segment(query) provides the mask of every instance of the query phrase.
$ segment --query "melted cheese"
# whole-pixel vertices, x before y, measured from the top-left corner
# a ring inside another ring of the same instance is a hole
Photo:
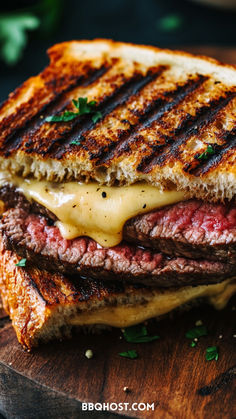
[[[86,310],[86,312],[82,312],[68,319],[68,322],[73,325],[79,325],[102,324],[121,328],[126,327],[140,323],[151,318],[160,316],[167,313],[176,308],[197,298],[206,297],[213,306],[217,309],[221,309],[225,307],[229,299],[236,291],[236,282],[234,278],[233,280],[227,280],[218,284],[195,286],[197,287],[183,287],[176,290],[157,290],[153,291],[153,295],[145,302],[140,302],[136,301],[132,304],[128,305],[119,305],[99,308],[95,310]],[[145,300],[145,293],[143,297]]]
[[[8,175],[9,182],[17,186],[22,193],[30,200],[34,200],[45,207],[58,217],[57,225],[63,237],[67,239],[72,239],[79,236],[88,236],[92,238],[103,247],[109,247],[117,245],[122,239],[122,230],[124,225],[127,220],[139,214],[151,211],[156,208],[175,203],[184,199],[184,193],[176,190],[168,191],[161,191],[155,187],[144,183],[138,183],[133,185],[120,187],[112,186],[100,186],[96,183],[80,183],[75,181],[63,183],[53,183],[45,181],[40,181],[32,179],[25,179],[4,174],[4,181]]]

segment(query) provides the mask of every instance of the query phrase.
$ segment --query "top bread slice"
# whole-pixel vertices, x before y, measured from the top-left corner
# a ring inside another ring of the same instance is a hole
[[[50,64],[42,73],[29,79],[11,95],[0,107],[0,170],[9,170],[22,176],[32,175],[38,179],[46,179],[59,182],[70,179],[86,181],[95,180],[101,183],[122,185],[144,180],[160,188],[175,187],[186,191],[187,195],[209,200],[232,199],[236,192],[236,66],[224,65],[210,58],[192,55],[187,53],[98,39],[91,41],[74,41],[58,44],[49,49]],[[95,124],[90,115],[80,116],[69,122],[46,122],[47,117],[69,110],[76,111],[71,100],[82,97],[97,101],[97,109],[103,115]]]

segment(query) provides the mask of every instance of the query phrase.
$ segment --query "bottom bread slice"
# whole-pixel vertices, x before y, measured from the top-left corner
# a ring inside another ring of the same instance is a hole
[[[31,268],[23,267],[16,266],[20,259],[16,254],[5,249],[1,238],[0,241],[0,291],[4,308],[9,315],[20,343],[27,349],[37,346],[40,341],[45,341],[70,335],[72,326],[96,325],[107,325],[117,327],[127,327],[164,314],[182,305],[199,298],[205,297],[218,309],[223,308],[236,290],[236,279],[226,280],[218,284],[191,286],[187,286],[179,288],[162,289],[132,285],[124,285],[118,282],[105,282],[93,279],[84,279],[79,277],[69,278],[59,274],[54,274],[35,268]]]

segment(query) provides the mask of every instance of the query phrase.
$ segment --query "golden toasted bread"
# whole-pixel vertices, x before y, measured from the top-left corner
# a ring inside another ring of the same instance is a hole
[[[204,285],[192,287],[173,288],[169,290],[149,288],[137,286],[123,285],[117,282],[108,284],[98,280],[76,278],[70,279],[58,274],[52,274],[35,268],[19,267],[15,265],[21,260],[15,253],[5,250],[2,238],[0,244],[0,293],[4,307],[10,316],[19,341],[24,347],[30,349],[35,346],[41,341],[45,341],[70,335],[72,326],[107,325],[117,327],[124,327],[136,324],[148,319],[162,315],[193,300],[206,296],[217,309],[225,306],[229,299],[236,290],[236,279],[227,280],[219,284]]]
[[[192,196],[211,199],[232,198],[236,192],[236,126],[236,67],[222,64],[212,59],[180,52],[97,39],[93,41],[73,41],[56,45],[49,49],[50,64],[41,74],[28,80],[10,96],[0,109],[0,165],[2,170],[6,169],[24,176],[33,175],[38,178],[60,181],[67,179],[87,180],[92,179],[108,184],[128,184],[143,180],[162,188],[175,184],[178,189],[184,189]],[[95,124],[90,115],[82,115],[68,122],[46,122],[48,116],[62,114],[65,110],[76,111],[71,99],[86,98],[97,101],[97,110],[103,115]]]

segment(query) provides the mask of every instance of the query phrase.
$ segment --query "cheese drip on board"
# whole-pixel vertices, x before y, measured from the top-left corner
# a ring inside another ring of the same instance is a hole
[[[5,181],[7,176],[9,182],[16,186],[20,192],[24,194],[28,200],[33,200],[44,206],[59,218],[56,223],[63,237],[67,239],[72,239],[81,236],[88,236],[104,247],[111,247],[120,243],[122,239],[122,232],[125,222],[129,219],[143,213],[149,212],[154,209],[181,201],[185,199],[184,192],[175,190],[165,191],[161,191],[154,186],[144,183],[139,183],[128,186],[102,186],[95,182],[86,184],[75,181],[60,183],[54,183],[46,181],[40,181],[33,179],[26,179],[14,176],[12,177],[8,174],[1,174]]]

